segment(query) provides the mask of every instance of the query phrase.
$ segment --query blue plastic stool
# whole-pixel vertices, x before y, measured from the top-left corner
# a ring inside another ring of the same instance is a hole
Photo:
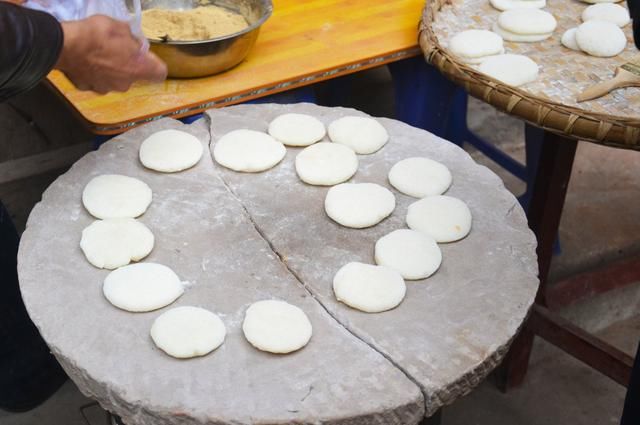
[[[445,138],[446,134],[454,97],[457,86],[445,78],[434,68],[427,65],[423,57],[416,57],[392,63],[388,65],[393,79],[395,98],[396,118],[413,126],[424,129],[436,135]],[[458,145],[462,142],[450,140]]]
[[[191,124],[196,121],[202,118],[203,117],[203,113],[198,113],[196,114],[180,118],[179,119],[182,123],[187,124]]]

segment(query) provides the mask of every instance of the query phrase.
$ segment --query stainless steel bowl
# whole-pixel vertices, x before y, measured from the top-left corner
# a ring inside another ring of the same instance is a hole
[[[153,8],[184,10],[209,4],[219,6],[241,14],[249,22],[249,27],[242,31],[225,36],[199,41],[167,41],[149,40],[151,50],[167,64],[169,76],[176,78],[191,78],[207,76],[222,72],[239,64],[247,55],[255,43],[261,26],[270,16],[273,9],[271,0],[142,0],[142,10]],[[127,1],[128,6],[132,11],[132,2]]]

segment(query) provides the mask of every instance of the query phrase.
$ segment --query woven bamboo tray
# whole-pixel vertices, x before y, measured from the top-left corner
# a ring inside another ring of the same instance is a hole
[[[500,12],[492,7],[487,0],[428,0],[423,11],[419,40],[427,61],[441,71],[445,76],[463,87],[472,95],[504,111],[557,134],[615,147],[640,150],[640,88],[620,89],[600,99],[577,104],[576,97],[583,89],[598,82],[612,78],[617,66],[632,61],[640,63],[640,55],[633,43],[631,24],[623,28],[628,40],[628,45],[624,52],[613,58],[595,58],[581,52],[576,52],[561,46],[560,39],[564,31],[581,23],[581,14],[588,4],[573,0],[547,0],[546,10],[553,14],[558,22],[558,27],[551,38],[539,43],[519,43],[505,42],[506,52],[527,55],[541,66],[538,80],[517,88],[506,85],[481,73],[460,61],[447,50],[448,40],[458,32],[468,29],[491,29]]]

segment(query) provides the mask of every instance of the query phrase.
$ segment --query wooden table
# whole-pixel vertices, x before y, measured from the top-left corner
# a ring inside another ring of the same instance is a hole
[[[60,72],[54,71],[47,77],[52,87],[66,100],[93,133],[105,135],[121,133],[127,129],[164,116],[178,117],[189,116],[210,108],[239,103],[404,59],[420,55],[416,37],[424,0],[274,0],[274,14],[264,25],[254,48],[245,61],[232,70],[218,75],[197,79],[171,79],[159,84],[140,83],[125,93],[112,93],[104,96],[77,90]]]
[[[237,127],[263,131],[274,117],[286,112],[310,113],[326,124],[345,114],[363,114],[358,111],[305,104],[291,105],[238,105],[209,111],[211,127],[202,119],[189,126],[168,118],[124,133],[83,158],[49,188],[32,213],[21,241],[19,260],[20,287],[26,307],[48,345],[79,388],[129,424],[209,424],[374,424],[413,425],[438,415],[439,409],[474,389],[501,360],[534,300],[537,286],[534,236],[527,226],[524,212],[496,175],[473,161],[465,151],[430,134],[395,120],[379,119],[390,135],[390,142],[375,154],[359,156],[359,170],[351,181],[379,183],[394,191],[397,206],[390,217],[367,229],[347,229],[328,219],[322,206],[328,188],[306,185],[297,178],[294,163],[300,148],[288,148],[284,161],[264,173],[236,173],[212,162],[208,143]],[[140,220],[153,231],[157,243],[146,261],[165,264],[191,284],[173,306],[197,305],[219,313],[227,328],[226,342],[209,356],[183,361],[169,357],[155,347],[149,337],[150,325],[163,310],[137,314],[119,310],[108,303],[100,290],[107,271],[94,268],[85,260],[78,246],[82,229],[93,221],[79,200],[83,187],[95,175],[115,172],[139,178],[153,188],[154,200]],[[407,282],[407,296],[397,308],[380,314],[366,314],[336,301],[331,284],[335,272],[349,261],[372,262],[374,241],[391,231],[406,227],[405,216],[414,199],[393,190],[386,179],[389,170],[398,160],[413,156],[428,156],[446,164],[455,178],[448,194],[466,201],[474,217],[472,232],[458,243],[442,244],[443,262],[436,274],[425,280]],[[251,302],[273,298],[283,299],[305,310],[314,328],[309,345],[289,356],[272,355],[256,350],[244,339],[241,328],[245,310]],[[140,143],[154,131],[175,127],[194,134],[203,142],[205,154],[198,166],[180,173],[164,174],[145,170],[137,159]]]

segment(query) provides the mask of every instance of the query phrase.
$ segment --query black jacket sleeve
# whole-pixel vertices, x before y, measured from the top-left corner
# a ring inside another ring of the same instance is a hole
[[[629,9],[633,24],[633,36],[636,47],[640,49],[640,0],[627,0],[628,7]]]
[[[63,35],[61,26],[57,20],[49,14],[20,7],[0,0],[0,103],[19,93],[30,89],[43,79],[55,65],[62,49]]]

